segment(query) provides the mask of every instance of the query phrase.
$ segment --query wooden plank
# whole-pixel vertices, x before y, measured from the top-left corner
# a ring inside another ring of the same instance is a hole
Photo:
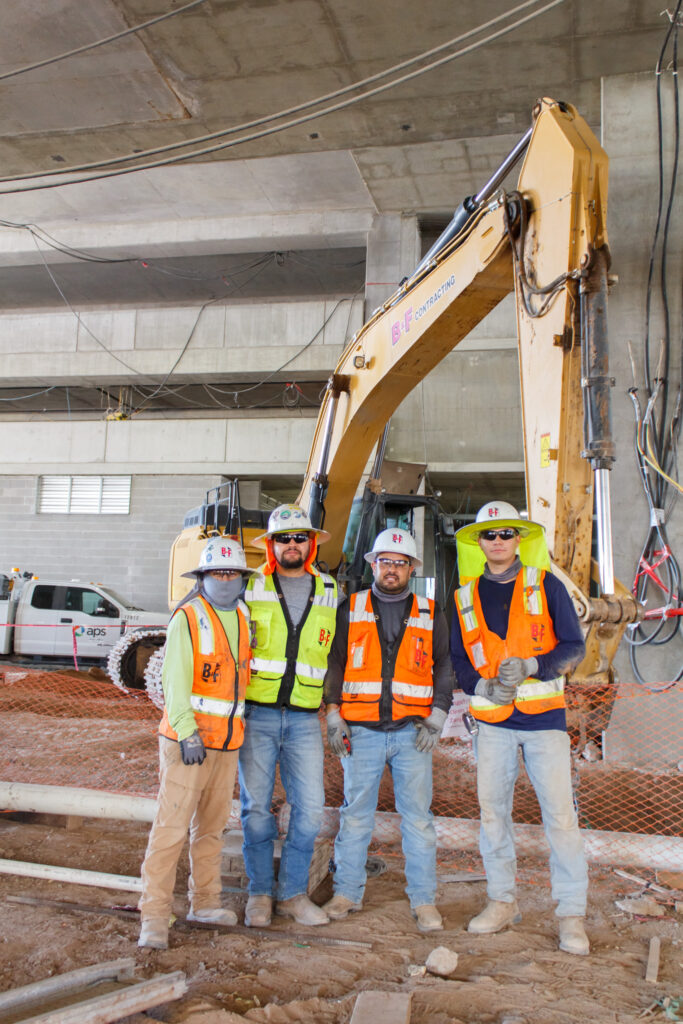
[[[132,979],[136,961],[130,957],[113,961],[105,962],[53,977],[12,990],[0,994],[0,1012],[7,1012],[41,999],[48,999],[72,989],[107,980],[117,980]]]
[[[188,987],[183,971],[170,974],[132,984],[116,991],[110,991],[103,995],[62,1006],[37,1015],[25,1018],[16,1024],[107,1024],[166,1002],[179,998],[187,992]]]
[[[659,966],[661,942],[660,937],[651,937],[645,977],[645,980],[651,983],[657,983]]]
[[[411,1009],[411,993],[405,993],[370,991],[360,992],[357,997],[351,1019],[351,1024],[409,1024]]]

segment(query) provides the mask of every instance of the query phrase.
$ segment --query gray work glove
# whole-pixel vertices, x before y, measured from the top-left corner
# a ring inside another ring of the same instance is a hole
[[[327,727],[327,739],[328,745],[332,753],[342,758],[349,756],[350,752],[350,741],[348,738],[348,726],[338,709],[334,708],[327,711],[326,717]]]
[[[203,741],[198,731],[196,731],[187,738],[180,741],[181,758],[185,765],[201,765],[206,757],[206,749]]]
[[[415,745],[417,750],[423,752],[431,752],[436,746],[441,735],[447,716],[447,712],[438,708],[433,708],[429,716],[416,722],[416,732],[417,732]]]
[[[505,684],[517,686],[527,678],[534,675],[538,669],[538,664],[537,659],[533,657],[526,659],[515,657],[511,657],[502,661],[499,667],[499,679]]]
[[[512,703],[516,695],[517,690],[517,686],[504,683],[497,677],[487,679],[480,677],[479,681],[476,685],[474,691],[475,695],[486,698],[496,704],[501,705],[506,705]]]

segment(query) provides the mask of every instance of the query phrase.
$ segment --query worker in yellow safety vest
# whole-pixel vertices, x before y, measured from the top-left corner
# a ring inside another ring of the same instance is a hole
[[[361,909],[366,881],[367,850],[372,835],[380,780],[387,764],[392,775],[396,807],[400,817],[405,862],[406,892],[419,930],[427,932],[443,929],[442,917],[436,906],[436,835],[432,818],[432,752],[437,744],[451,704],[454,683],[448,648],[448,628],[444,615],[433,600],[410,591],[409,578],[421,565],[414,538],[406,529],[392,528],[382,531],[365,557],[373,569],[372,588],[354,594],[338,608],[336,633],[325,682],[328,745],[342,760],[344,775],[344,802],[340,814],[340,828],[335,843],[334,895],[324,908],[335,921]]]
[[[165,707],[159,730],[160,782],[158,805],[142,868],[141,929],[138,945],[166,949],[177,865],[189,828],[190,836],[189,920],[232,925],[238,921],[234,911],[221,907],[221,876],[222,835],[231,812],[239,746],[243,743],[245,697],[250,675],[250,629],[248,608],[240,598],[246,577],[253,577],[240,544],[226,537],[213,537],[203,548],[197,568],[183,575],[196,579],[196,586],[176,610],[169,624],[162,674]]]
[[[324,804],[322,735],[318,717],[328,656],[335,629],[337,586],[333,578],[314,567],[319,544],[330,538],[327,532],[313,527],[307,514],[298,505],[281,505],[270,514],[267,532],[255,541],[264,545],[267,557],[260,576],[250,581],[244,594],[251,613],[253,639],[250,683],[246,695],[246,738],[239,757],[244,859],[250,887],[244,923],[257,928],[270,925],[274,898],[276,912],[306,925],[325,925],[330,918],[308,898],[307,891],[314,842],[321,827]],[[288,830],[283,842],[277,882],[274,878],[274,845],[279,829],[271,809],[277,763],[290,811]]]
[[[475,522],[460,529],[456,535],[460,581],[451,628],[451,656],[458,685],[469,694],[481,819],[480,847],[487,877],[488,905],[468,923],[468,931],[477,934],[491,934],[521,920],[515,894],[516,862],[512,818],[513,792],[517,776],[519,749],[540,804],[546,837],[549,843],[552,895],[557,904],[560,950],[578,955],[590,952],[584,925],[587,893],[587,869],[573,798],[569,738],[567,733],[564,692],[565,676],[584,657],[585,647],[580,624],[566,588],[552,573],[542,526],[522,518],[512,504],[493,500],[479,510]]]

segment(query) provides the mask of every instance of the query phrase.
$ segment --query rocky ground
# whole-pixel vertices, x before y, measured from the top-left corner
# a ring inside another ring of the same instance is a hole
[[[445,919],[445,931],[425,936],[417,931],[403,892],[402,859],[396,847],[374,850],[385,861],[387,872],[369,880],[363,912],[324,928],[306,929],[278,917],[266,934],[256,935],[248,929],[198,929],[183,924],[187,863],[182,860],[178,875],[177,921],[167,952],[138,949],[136,916],[112,916],[16,902],[16,897],[88,904],[95,908],[134,907],[136,894],[0,874],[0,990],[7,990],[62,972],[123,957],[134,957],[141,977],[182,970],[190,986],[185,997],[136,1017],[136,1024],[146,1020],[203,1024],[314,1022],[340,1024],[350,1020],[357,995],[365,989],[412,994],[411,1023],[448,1024],[493,1022],[549,1024],[680,1019],[672,1001],[667,1010],[656,1002],[683,997],[682,915],[673,895],[654,891],[662,917],[636,916],[617,907],[615,901],[641,892],[641,884],[616,874],[612,867],[592,867],[587,929],[593,946],[590,957],[575,957],[558,951],[545,861],[525,857],[519,864],[519,894],[523,923],[490,938],[468,935],[465,924],[484,902],[484,882],[451,880],[455,876],[473,877],[482,869],[477,855],[459,850],[440,857],[438,902]],[[40,820],[33,816],[0,816],[0,857],[68,866],[138,876],[148,831],[146,825],[79,819]],[[430,952],[440,944],[459,954],[457,966],[450,978],[438,977],[421,971]],[[656,984],[644,981],[651,937],[661,939],[661,961]],[[241,915],[243,894],[227,892],[224,900]],[[319,903],[331,893],[329,877],[314,895]],[[628,873],[655,881],[655,873],[631,868]],[[662,890],[683,882],[683,878],[667,875]]]

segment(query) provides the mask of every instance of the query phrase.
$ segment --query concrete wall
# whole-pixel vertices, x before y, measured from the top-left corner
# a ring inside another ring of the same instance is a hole
[[[318,301],[216,304],[208,307],[93,310],[79,311],[78,318],[69,312],[0,314],[0,376],[5,386],[19,385],[48,377],[53,384],[83,384],[126,381],[139,375],[166,375],[190,338],[190,342],[173,374],[173,381],[211,379],[221,375],[235,381],[292,360],[292,373],[327,374],[334,366],[346,340],[363,322],[363,305],[361,297],[341,296]],[[303,346],[315,336],[315,342],[297,357]]]
[[[620,278],[609,299],[610,368],[617,381],[613,394],[613,425],[618,457],[612,476],[612,502],[614,523],[615,573],[630,588],[649,526],[649,511],[639,479],[633,448],[635,418],[628,390],[635,382],[643,409],[647,401],[643,375],[646,291],[648,264],[656,224],[658,175],[657,144],[656,80],[653,74],[607,78],[603,84],[603,143],[610,157],[610,199],[608,224],[614,271]],[[617,701],[607,736],[607,757],[643,763],[652,762],[654,738],[658,757],[675,764],[680,758],[680,731],[670,726],[680,721],[680,699],[673,691],[649,700],[647,713],[640,701]],[[681,281],[683,277],[683,215],[680,178],[670,234],[669,271],[672,335],[671,391],[674,402],[680,367]],[[645,679],[657,683],[673,679],[683,666],[683,644],[680,637],[662,647],[647,646],[638,653],[638,664]],[[670,177],[674,141],[671,126],[672,93],[670,76],[662,76],[665,166]],[[656,376],[659,340],[663,333],[662,306],[656,294],[660,270],[656,271],[651,330],[652,376]],[[683,522],[680,502],[670,510],[667,525],[669,542],[676,557],[683,558]],[[622,680],[634,679],[625,643],[617,658],[617,669]],[[664,604],[664,596],[653,591],[650,606]],[[634,381],[628,346],[631,342],[637,375]],[[643,731],[643,720],[650,722],[650,728]]]

